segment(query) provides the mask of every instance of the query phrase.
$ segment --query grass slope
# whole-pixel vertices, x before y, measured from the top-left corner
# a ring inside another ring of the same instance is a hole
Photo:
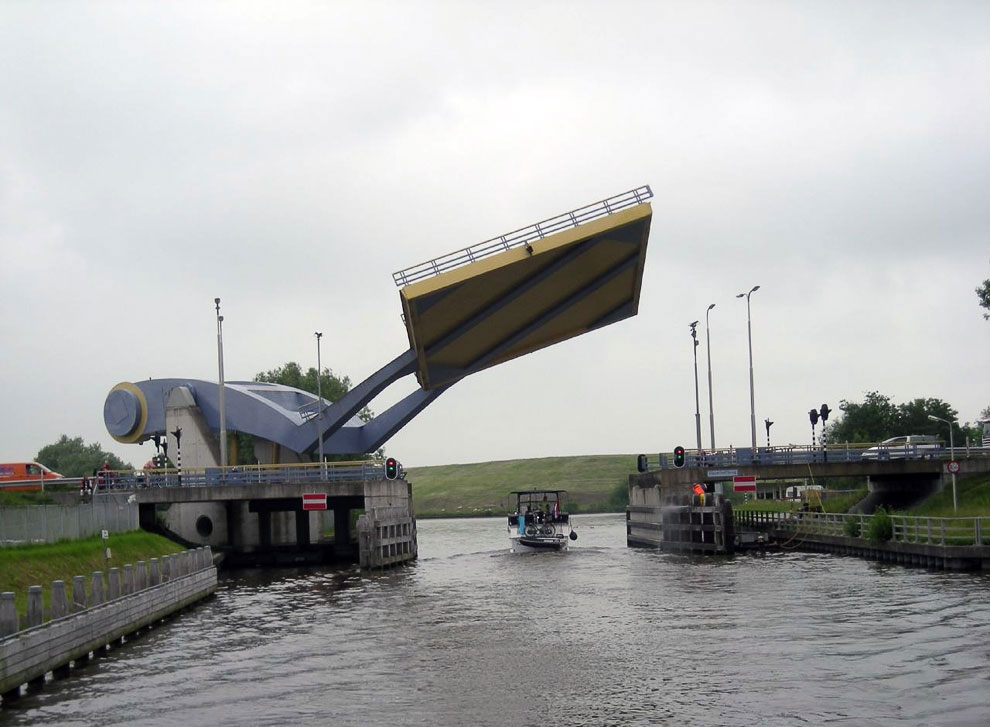
[[[62,541],[51,544],[34,544],[0,548],[0,591],[15,591],[18,613],[25,614],[28,586],[41,585],[45,607],[49,607],[51,584],[54,580],[64,580],[71,599],[72,578],[77,575],[86,576],[88,594],[93,571],[104,571],[103,544],[99,535],[82,540]],[[113,534],[108,541],[112,552],[109,567],[120,567],[183,551],[183,547],[161,536],[141,531]]]
[[[566,503],[570,512],[623,510],[626,501],[629,475],[636,471],[636,455],[590,455],[585,456],[511,460],[481,463],[410,468],[406,473],[406,479],[412,483],[415,509],[418,516],[503,514],[508,511],[510,491],[534,488],[563,489],[568,491]]]
[[[915,516],[936,517],[990,517],[990,474],[957,479],[956,490],[959,511],[953,511],[953,496],[951,483],[947,484],[941,492],[937,493],[903,514]]]

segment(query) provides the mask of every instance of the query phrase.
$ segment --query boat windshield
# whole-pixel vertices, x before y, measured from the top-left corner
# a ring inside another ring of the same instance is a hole
[[[520,513],[541,510],[560,510],[563,497],[566,491],[560,490],[529,490],[511,493],[516,495],[516,512]]]

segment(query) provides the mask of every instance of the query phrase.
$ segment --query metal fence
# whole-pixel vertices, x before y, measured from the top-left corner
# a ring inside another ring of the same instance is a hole
[[[376,461],[352,462],[303,463],[297,464],[235,466],[224,468],[219,467],[114,471],[101,472],[92,482],[98,492],[118,492],[153,487],[242,486],[258,484],[294,484],[359,481],[385,478],[384,464]],[[397,476],[401,478],[404,474],[400,464]]]
[[[889,542],[913,543],[945,546],[950,545],[990,545],[990,517],[936,517],[889,515],[892,525],[892,536]],[[874,515],[841,513],[779,512],[737,510],[733,513],[741,525],[766,526],[786,530],[792,530],[801,535],[849,536],[867,537]]]
[[[751,448],[734,448],[710,450],[686,450],[684,456],[684,467],[726,467],[756,465],[787,465],[800,464],[887,461],[901,459],[942,459],[950,457],[949,448],[942,446],[935,447],[919,445],[893,447],[865,444],[841,444],[824,446],[791,445],[778,447],[758,447],[755,451]],[[955,457],[990,456],[990,448],[976,447],[955,447]],[[661,469],[675,468],[673,454],[660,453],[657,460]]]
[[[0,547],[29,543],[54,542],[65,539],[79,539],[98,534],[104,529],[117,533],[139,529],[137,504],[124,502],[119,498],[97,496],[90,502],[77,505],[40,505],[28,507],[0,508]]]
[[[454,252],[393,273],[393,280],[398,288],[409,284],[476,261],[515,247],[521,246],[559,232],[643,203],[652,198],[653,194],[649,186],[645,185],[617,195],[567,212]]]

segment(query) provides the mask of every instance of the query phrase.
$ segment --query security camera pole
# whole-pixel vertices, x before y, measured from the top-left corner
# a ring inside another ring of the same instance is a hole
[[[699,320],[689,324],[690,331],[693,342],[694,368],[696,403],[696,431],[697,451],[701,452],[702,446],[701,435],[700,412],[698,371],[697,362],[697,348],[699,344],[696,328],[699,322]]]

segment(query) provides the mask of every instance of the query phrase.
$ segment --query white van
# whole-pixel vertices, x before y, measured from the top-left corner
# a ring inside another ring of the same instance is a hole
[[[933,458],[941,455],[943,447],[935,435],[905,435],[884,440],[878,446],[872,447],[862,452],[861,458],[865,460],[906,459]]]

